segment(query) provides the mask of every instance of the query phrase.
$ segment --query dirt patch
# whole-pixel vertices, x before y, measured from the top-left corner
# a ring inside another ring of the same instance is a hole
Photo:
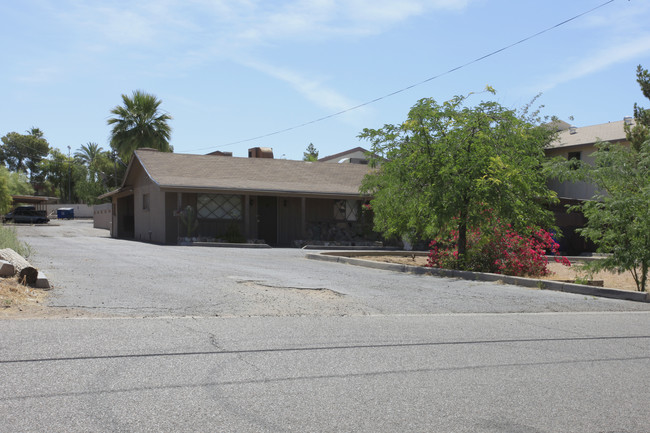
[[[588,274],[586,270],[583,268],[583,264],[579,262],[574,262],[569,268],[558,263],[552,262],[548,264],[552,275],[542,277],[542,279],[553,280],[575,280],[577,278],[603,281],[603,287],[617,289],[621,290],[636,291],[636,285],[633,277],[630,272],[625,272],[620,274],[604,271],[592,274]]]
[[[620,274],[604,271],[588,275],[581,262],[575,262],[569,267],[568,267],[552,261],[549,264],[550,275],[539,278],[546,280],[571,280],[575,282],[576,278],[583,279],[598,280],[602,280],[604,288],[609,288],[623,290],[636,291],[636,285],[631,273],[627,272]],[[416,266],[425,266],[427,262],[427,257],[423,255],[395,256],[386,255],[370,255],[366,256],[355,256],[355,258],[390,263],[395,263]]]
[[[17,278],[5,278],[0,280],[0,318],[11,317],[20,317],[41,314],[45,313],[46,307],[47,292],[42,290],[23,285],[18,282]]]
[[[242,288],[239,292],[240,297],[234,310],[230,314],[239,315],[264,316],[343,316],[353,314],[361,315],[368,314],[366,310],[357,306],[353,300],[331,289],[315,287],[285,287],[266,284],[260,281],[247,280],[238,281]]]
[[[4,319],[27,318],[49,318],[76,317],[88,314],[81,311],[67,308],[52,308],[47,305],[47,301],[49,294],[49,290],[38,289],[20,284],[17,278],[0,278],[0,320]]]

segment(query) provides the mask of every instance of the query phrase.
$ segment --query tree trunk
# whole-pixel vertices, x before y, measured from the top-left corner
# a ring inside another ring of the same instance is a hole
[[[458,268],[465,271],[465,263],[467,248],[467,213],[466,209],[462,209],[459,217],[458,232],[458,239],[457,243],[458,259]]]
[[[13,250],[8,248],[0,250],[0,258],[10,262],[14,267],[18,275],[19,281],[24,284],[32,285],[36,283],[38,276],[38,270],[31,265],[27,260]]]

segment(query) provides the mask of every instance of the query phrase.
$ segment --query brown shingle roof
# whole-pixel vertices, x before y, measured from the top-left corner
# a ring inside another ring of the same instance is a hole
[[[347,164],[324,164],[301,161],[255,158],[244,158],[223,156],[178,154],[139,149],[135,152],[135,156],[140,162],[151,179],[162,188],[205,189],[236,191],[264,192],[272,194],[282,193],[312,195],[359,196],[359,187],[364,176],[370,169],[367,165]]]
[[[572,146],[576,146],[595,143],[599,141],[616,141],[625,140],[624,120],[576,128],[575,133],[572,135],[570,130],[564,130],[559,132],[558,137],[549,147],[549,149]]]

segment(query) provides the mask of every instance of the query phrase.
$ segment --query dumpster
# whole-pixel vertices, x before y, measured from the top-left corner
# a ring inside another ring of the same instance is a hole
[[[60,219],[74,219],[74,209],[72,208],[60,208],[58,209],[57,210],[57,218]]]

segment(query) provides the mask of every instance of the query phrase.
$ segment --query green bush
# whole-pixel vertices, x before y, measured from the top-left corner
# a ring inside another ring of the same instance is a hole
[[[32,254],[32,250],[30,246],[26,243],[19,240],[16,233],[15,229],[12,227],[0,226],[0,249],[11,248],[19,254],[26,258],[27,258]]]
[[[228,228],[224,236],[223,237],[227,242],[232,243],[246,243],[246,238],[241,234],[239,226],[236,224],[231,224]]]

